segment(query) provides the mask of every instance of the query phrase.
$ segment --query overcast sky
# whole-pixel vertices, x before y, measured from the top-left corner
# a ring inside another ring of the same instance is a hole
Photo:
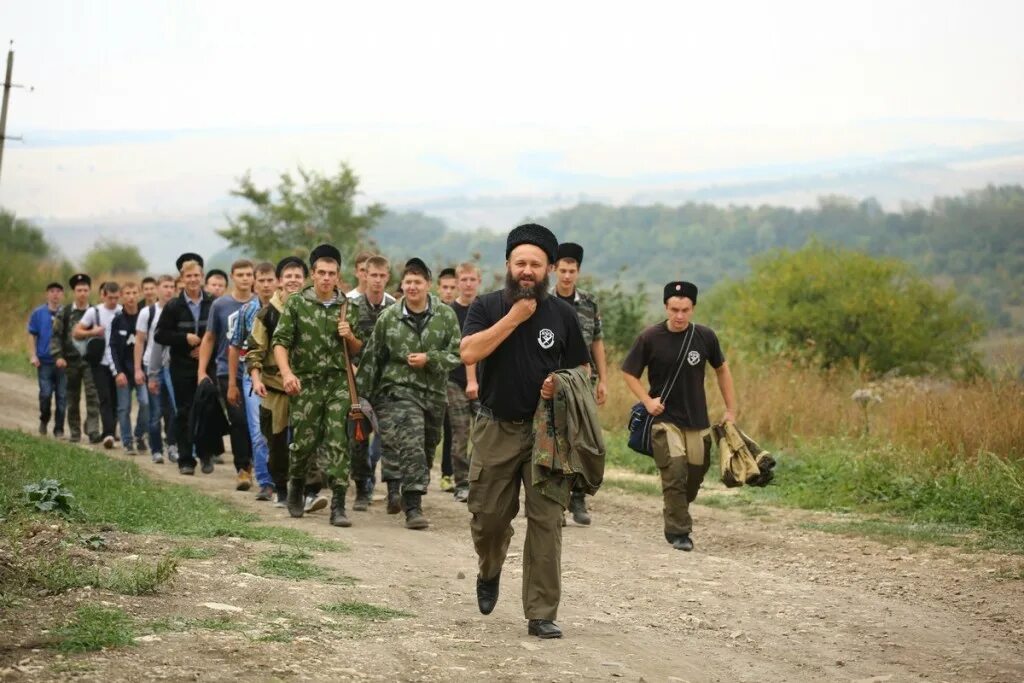
[[[1024,123],[1024,2],[821,2],[619,3],[606,9],[594,2],[265,2],[3,1],[0,38],[15,39],[15,81],[35,85],[35,92],[13,91],[8,135],[26,135],[26,143],[9,143],[5,154],[0,201],[31,213],[65,216],[171,209],[224,196],[231,180],[249,167],[268,176],[297,163],[328,169],[344,158],[355,166],[373,198],[469,193],[559,191],[537,168],[600,176],[669,173],[875,154],[931,145],[968,145],[1019,139]]]

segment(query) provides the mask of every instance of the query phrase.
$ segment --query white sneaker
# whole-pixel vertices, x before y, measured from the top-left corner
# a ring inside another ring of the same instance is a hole
[[[155,464],[162,464],[164,461],[163,455],[158,452],[152,454],[152,462]]]
[[[324,496],[319,494],[311,494],[305,497],[305,512],[314,512],[325,508],[328,504],[328,499]]]
[[[174,463],[178,463],[178,450],[176,445],[168,445],[168,458],[169,462]]]

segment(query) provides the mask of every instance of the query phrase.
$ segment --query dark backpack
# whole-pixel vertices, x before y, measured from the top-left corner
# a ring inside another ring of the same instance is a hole
[[[105,334],[104,337],[92,337],[87,340],[84,353],[82,354],[85,361],[89,364],[94,366],[100,364],[104,356],[106,345]],[[100,317],[99,319],[98,307],[94,306],[96,313],[96,325],[99,325]]]

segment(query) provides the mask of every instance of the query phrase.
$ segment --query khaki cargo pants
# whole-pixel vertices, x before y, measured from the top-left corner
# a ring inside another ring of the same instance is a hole
[[[519,511],[520,488],[525,487],[527,528],[523,556],[522,600],[525,618],[556,620],[560,596],[562,521],[563,508],[560,504],[542,494],[532,486],[532,453],[534,441],[533,421],[499,421],[481,413],[477,417],[471,433],[474,454],[470,460],[468,509],[472,513],[471,532],[478,558],[480,576],[486,579],[494,578],[501,571],[513,533],[511,523]]]
[[[663,422],[654,424],[652,431],[652,442],[653,456],[661,475],[664,504],[663,514],[665,538],[670,542],[682,535],[692,533],[692,520],[688,508],[689,503],[695,499],[710,464],[710,430],[693,430],[685,429]]]

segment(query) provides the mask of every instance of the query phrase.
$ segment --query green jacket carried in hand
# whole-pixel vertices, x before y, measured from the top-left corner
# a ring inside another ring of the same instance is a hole
[[[387,308],[380,314],[369,340],[363,350],[357,377],[360,396],[365,396],[374,404],[386,399],[407,399],[426,409],[445,403],[447,379],[450,371],[461,363],[460,353],[461,331],[454,310],[430,294],[427,309],[421,316],[412,315],[406,308],[404,299]],[[411,368],[406,358],[413,353],[427,353],[427,365],[422,368]]]
[[[281,346],[289,350],[289,364],[293,373],[300,378],[326,374],[339,373],[341,377],[346,378],[344,343],[337,330],[339,318],[343,313],[356,335],[357,307],[336,289],[331,302],[319,302],[313,285],[288,298],[273,334],[272,346]]]

